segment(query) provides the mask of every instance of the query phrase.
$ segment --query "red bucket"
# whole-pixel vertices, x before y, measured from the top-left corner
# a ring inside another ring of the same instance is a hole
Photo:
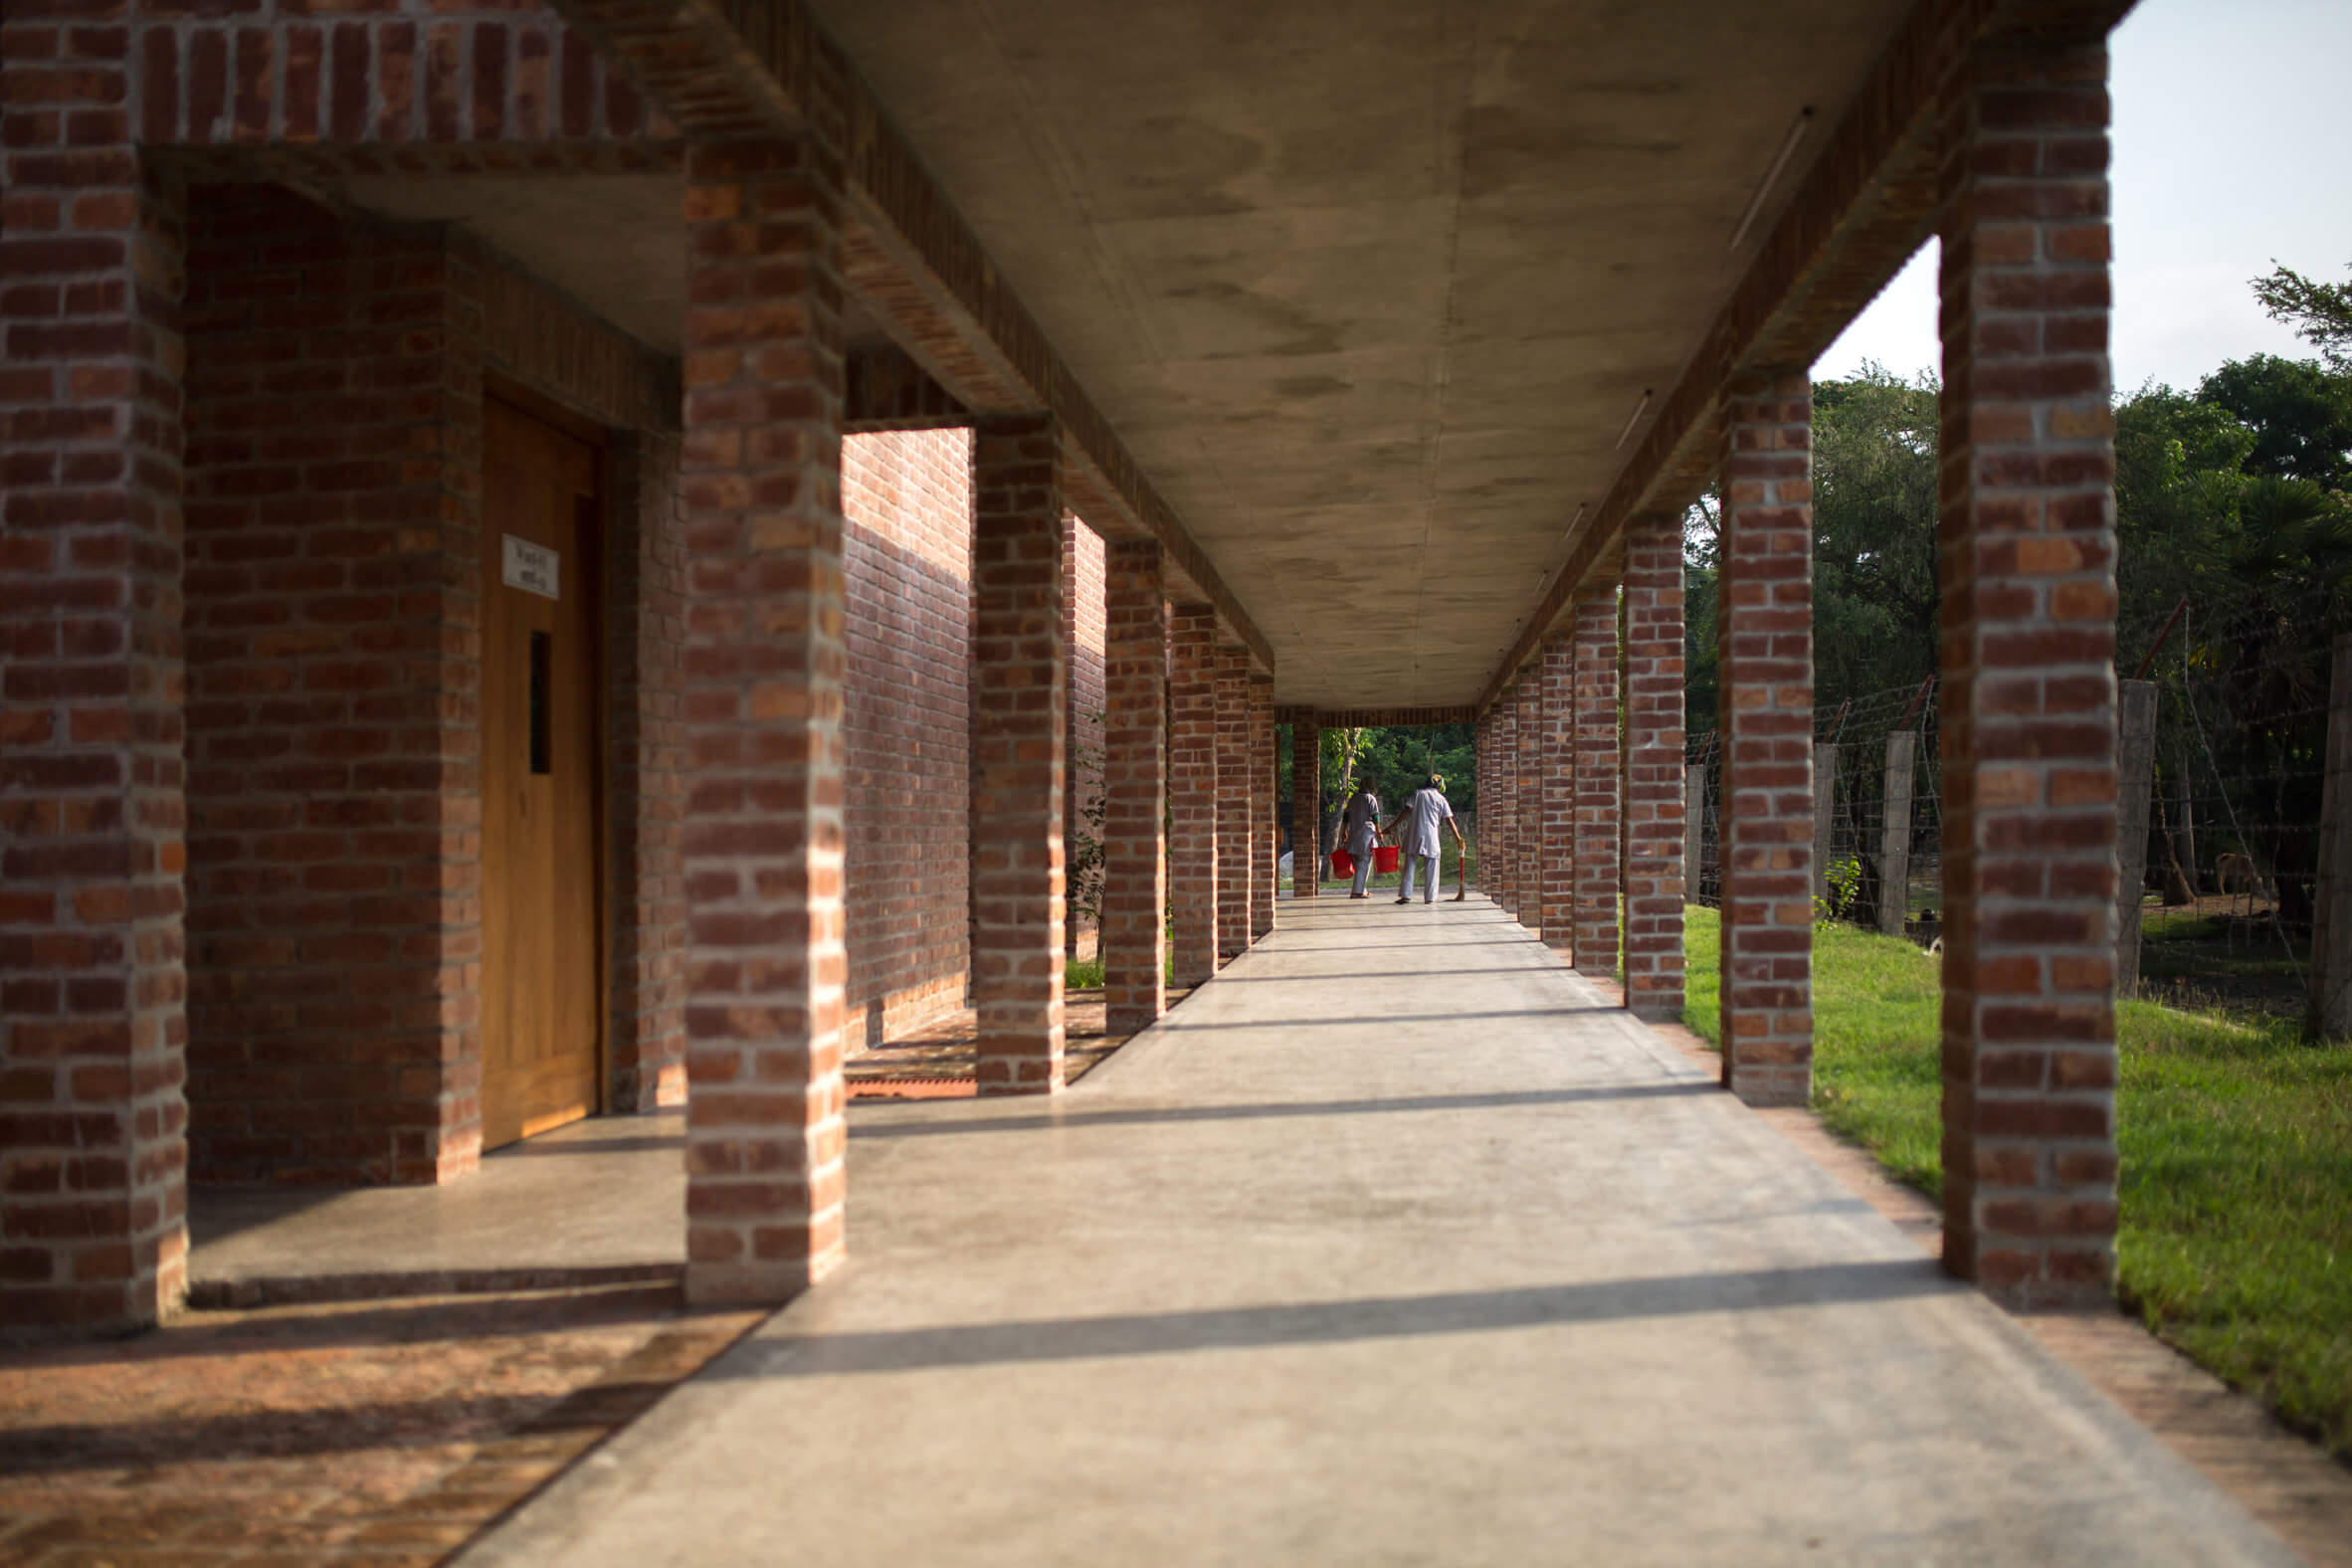
[[[1397,872],[1399,868],[1399,847],[1392,845],[1381,845],[1374,848],[1374,868],[1376,874],[1388,874]]]
[[[1353,860],[1345,848],[1331,851],[1330,862],[1334,878],[1338,880],[1349,880],[1353,878],[1355,868]]]

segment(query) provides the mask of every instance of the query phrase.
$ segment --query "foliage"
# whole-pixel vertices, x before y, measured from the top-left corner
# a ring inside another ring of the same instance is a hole
[[[1871,363],[1852,380],[1815,382],[1815,591],[1816,701],[1827,704],[1923,680],[1935,670],[1938,385],[1931,375],[1907,381]],[[1687,515],[1684,528],[1686,722],[1694,734],[1719,724],[1717,648],[1720,496],[1711,494]]]
[[[2331,371],[2318,363],[2260,355],[2226,363],[2201,381],[2196,400],[2241,423],[2253,439],[2241,467],[2252,476],[2310,481],[2328,490],[2352,490],[2352,366]]]
[[[2275,263],[2273,273],[2253,282],[2254,293],[2271,318],[2294,326],[2299,335],[2318,349],[2323,360],[2338,373],[2352,373],[2352,285],[2330,285],[2312,280]]]
[[[1069,743],[1067,765],[1081,804],[1076,821],[1065,823],[1065,888],[1067,932],[1074,944],[1082,922],[1099,928],[1103,901],[1106,856],[1104,837],[1108,798],[1103,786],[1105,753],[1073,738]],[[1105,720],[1106,714],[1098,711],[1090,716],[1098,726]]]
[[[2303,1044],[2288,1025],[2126,1001],[2118,1007],[2119,1293],[2160,1334],[2346,1458],[2352,1452],[2352,1046]],[[1934,1195],[1940,1191],[1940,981],[1935,962],[1908,942],[1842,926],[1815,927],[1815,1108],[1829,1128],[1866,1147],[1893,1176]],[[1714,910],[1686,907],[1687,1027],[1716,1041],[1719,920]]]

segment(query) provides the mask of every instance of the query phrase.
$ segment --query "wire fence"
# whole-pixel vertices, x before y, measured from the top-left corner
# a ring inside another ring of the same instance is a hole
[[[2121,631],[2119,670],[2156,686],[2155,724],[2147,741],[2149,806],[2138,954],[2138,995],[2155,1000],[2297,1016],[2305,1004],[2317,882],[2329,688],[2328,639],[2265,607],[2249,606],[2222,616],[2190,608]],[[1933,680],[1820,706],[1814,711],[1817,910],[1820,915],[1933,943],[1941,934],[1941,787],[1935,684]],[[1688,747],[1689,884],[1693,902],[1721,906],[1721,748],[1718,734],[1693,734]]]

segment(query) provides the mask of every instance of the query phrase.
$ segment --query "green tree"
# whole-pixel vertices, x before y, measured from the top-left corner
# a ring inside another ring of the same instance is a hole
[[[2352,285],[2330,285],[2307,278],[2274,262],[2273,273],[2253,281],[2252,288],[2271,318],[2294,326],[2298,335],[2314,345],[2331,369],[2339,373],[2352,373]]]
[[[1920,683],[1936,670],[1939,384],[1931,374],[1909,381],[1867,362],[1856,378],[1815,384],[1815,614],[1816,701],[1826,704]]]
[[[2250,475],[2310,481],[2331,491],[2352,489],[2352,366],[2333,372],[2318,363],[2260,355],[2227,363],[2202,380],[2196,400],[2225,411],[2248,428],[2254,437],[2242,467]]]

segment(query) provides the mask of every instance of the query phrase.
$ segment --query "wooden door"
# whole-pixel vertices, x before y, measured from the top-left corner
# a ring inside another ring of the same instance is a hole
[[[485,1149],[499,1146],[600,1109],[603,997],[599,939],[601,747],[598,732],[597,555],[599,455],[594,447],[504,403],[486,401],[483,554],[482,742],[482,1119]]]

